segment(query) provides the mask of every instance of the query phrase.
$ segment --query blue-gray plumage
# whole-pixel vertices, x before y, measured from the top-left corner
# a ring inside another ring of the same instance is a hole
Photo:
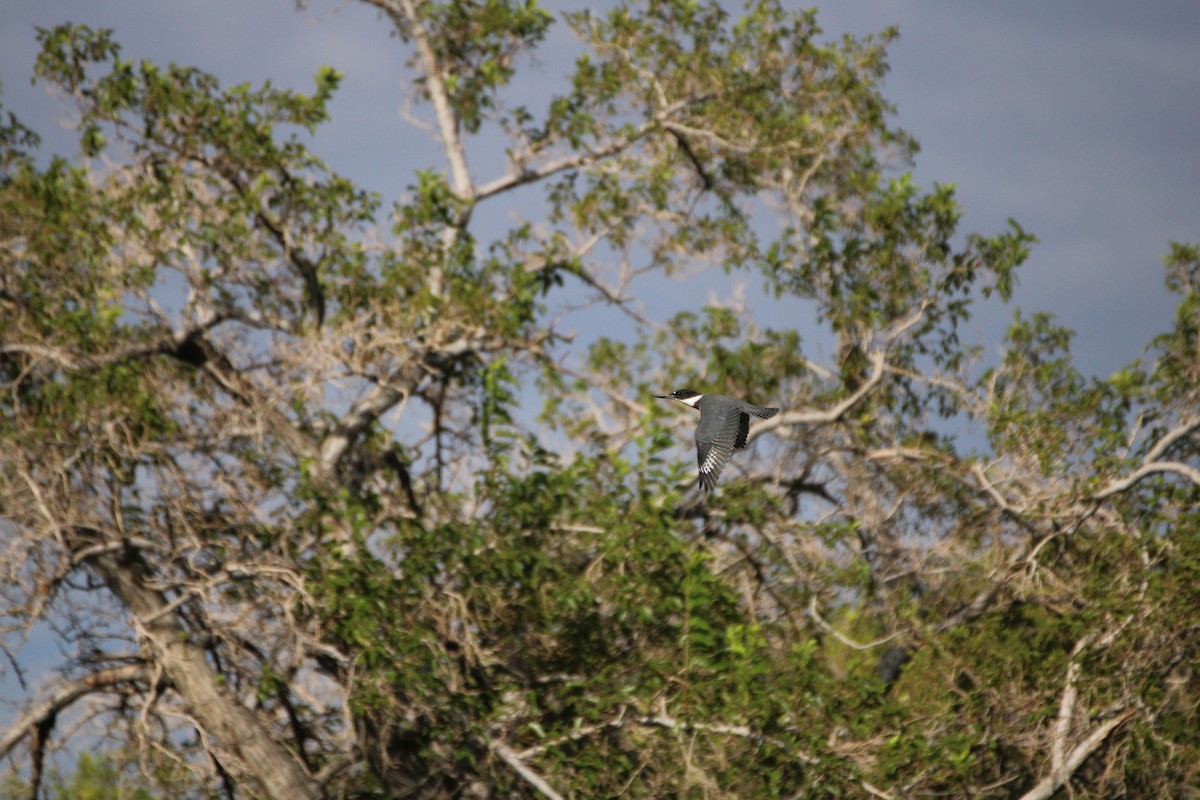
[[[699,471],[699,481],[703,489],[710,492],[715,488],[719,475],[735,449],[746,447],[751,415],[764,419],[775,416],[780,409],[758,407],[727,395],[705,395],[686,389],[655,397],[675,400],[701,411],[701,417],[695,433]]]

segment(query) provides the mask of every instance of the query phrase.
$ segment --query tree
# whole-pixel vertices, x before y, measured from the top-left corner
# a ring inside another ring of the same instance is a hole
[[[328,169],[298,135],[320,125],[341,74],[322,68],[312,94],[220,84],[197,69],[123,61],[110,32],[69,25],[42,32],[37,74],[78,102],[83,158],[38,165],[36,136],[11,117],[0,134],[0,352],[5,648],[15,670],[21,635],[58,635],[69,658],[30,694],[0,745],[37,791],[45,754],[70,743],[63,720],[88,715],[172,796],[356,797],[823,796],[1157,796],[1195,789],[1197,685],[1191,669],[1200,636],[1197,416],[1200,259],[1194,246],[1172,246],[1167,284],[1182,297],[1176,321],[1137,362],[1101,381],[1072,367],[1069,334],[1044,315],[1018,312],[996,364],[958,334],[976,299],[1008,295],[1033,238],[1015,223],[995,236],[961,235],[952,188],[918,189],[902,170],[916,149],[879,90],[891,36],[824,43],[815,16],[756,1],[737,19],[714,3],[651,0],[600,15],[563,15],[583,47],[568,89],[540,110],[515,104],[509,86],[555,20],[534,2],[370,0],[409,51],[413,91],[429,106],[446,162],[416,170],[407,198],[391,206]],[[750,430],[751,446],[712,498],[695,491],[688,419],[653,403],[651,391],[686,384],[788,407]],[[734,302],[657,317],[639,300],[677,278],[709,282],[727,274],[753,279],[788,308],[815,314],[838,359],[824,364],[795,328],[759,326]],[[488,178],[470,161],[474,141],[505,141],[508,171]],[[586,309],[622,335],[571,337],[572,316]],[[483,215],[499,206],[524,215],[504,230]]]

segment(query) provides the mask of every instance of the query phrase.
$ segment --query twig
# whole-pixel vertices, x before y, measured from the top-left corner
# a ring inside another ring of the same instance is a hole
[[[631,134],[594,149],[546,162],[536,167],[524,167],[518,172],[511,173],[489,182],[480,187],[475,193],[475,199],[481,200],[542,179],[561,172],[585,166],[617,154],[633,145],[657,126],[653,123],[646,123],[634,130]]]
[[[61,711],[82,697],[92,692],[122,684],[146,680],[150,672],[143,665],[129,665],[93,672],[82,678],[59,685],[51,694],[12,723],[5,734],[0,738],[0,757],[4,756],[24,738],[48,720],[52,720]]]
[[[550,800],[564,800],[563,796],[553,789],[546,781],[526,764],[519,755],[502,743],[493,741],[489,745],[489,749],[508,765],[522,778],[541,794]]]
[[[815,595],[810,598],[808,609],[808,614],[823,630],[832,635],[839,641],[847,646],[857,650],[868,650],[882,645],[893,640],[899,636],[900,632],[893,632],[887,636],[871,642],[864,643],[858,642],[846,636],[836,629],[821,616],[818,609]]]
[[[783,426],[791,426],[805,424],[826,424],[838,421],[881,382],[884,374],[885,354],[881,349],[871,352],[872,374],[853,394],[829,409],[817,411],[788,411],[757,424],[751,428],[747,437],[747,444],[755,440],[759,435]]]

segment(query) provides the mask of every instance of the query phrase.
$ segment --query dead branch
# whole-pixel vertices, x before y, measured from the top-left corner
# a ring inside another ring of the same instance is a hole
[[[748,444],[764,433],[786,426],[827,424],[839,421],[881,382],[885,373],[885,353],[881,349],[871,352],[872,373],[854,393],[829,409],[817,411],[786,411],[772,418],[758,423],[751,428],[747,437]]]
[[[37,703],[9,725],[8,729],[0,739],[0,757],[4,757],[19,743],[47,721],[51,721],[64,710],[85,696],[97,692],[112,689],[126,684],[145,683],[149,680],[150,670],[142,665],[128,665],[93,672],[81,678],[57,684],[47,697]]]

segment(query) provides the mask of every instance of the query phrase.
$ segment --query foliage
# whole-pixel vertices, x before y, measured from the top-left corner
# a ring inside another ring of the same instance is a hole
[[[904,170],[917,148],[880,92],[893,32],[827,42],[813,13],[752,1],[736,19],[718,3],[660,0],[562,16],[581,41],[575,71],[543,110],[519,104],[523,60],[559,21],[533,0],[371,0],[407,47],[413,92],[428,104],[447,161],[415,166],[405,198],[392,204],[330,170],[308,144],[343,76],[324,66],[311,93],[220,83],[196,68],[125,61],[110,32],[70,24],[41,32],[37,75],[78,102],[81,158],[37,161],[37,136],[10,116],[0,129],[0,522],[6,577],[2,609],[6,654],[29,630],[61,636],[58,676],[33,688],[0,748],[48,796],[111,796],[115,767],[83,756],[74,779],[40,778],[47,752],[71,742],[76,712],[136,752],[156,795],[282,797],[651,797],[1170,796],[1196,790],[1200,551],[1197,528],[1200,286],[1196,246],[1173,244],[1166,269],[1180,312],[1139,361],[1101,380],[1073,367],[1070,333],[1041,312],[1018,311],[995,363],[960,336],[977,300],[1007,300],[1034,238],[1014,221],[997,235],[961,234],[953,186],[921,190]],[[786,407],[757,430],[713,497],[696,492],[689,430],[696,419],[652,402],[651,391],[686,385]],[[736,300],[743,283],[814,328],[756,322]],[[504,136],[509,172],[487,183],[475,179],[471,144]],[[698,309],[673,304],[678,280],[726,292],[730,298]],[[505,229],[483,215],[499,207],[517,218]]]
[[[51,800],[152,800],[156,797],[136,775],[126,773],[112,759],[105,755],[95,756],[87,752],[81,752],[78,757],[72,771],[66,775],[55,769],[51,769],[45,796]],[[18,781],[14,781],[0,789],[0,797],[13,800],[29,797],[30,786]]]

